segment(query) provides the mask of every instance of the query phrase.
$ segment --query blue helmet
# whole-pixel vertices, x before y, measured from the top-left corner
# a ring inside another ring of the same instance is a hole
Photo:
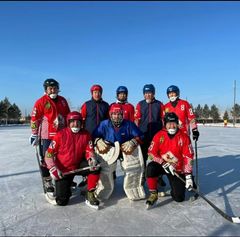
[[[143,90],[143,94],[147,93],[148,92],[153,92],[151,93],[155,94],[155,87],[151,84],[146,84],[145,86],[144,84]]]
[[[172,85],[168,87],[167,90],[167,95],[171,92],[175,92],[178,97],[180,96],[180,91],[178,87],[174,85]]]
[[[117,96],[119,93],[126,93],[124,94],[128,95],[128,91],[127,87],[123,86],[119,86],[116,91]]]

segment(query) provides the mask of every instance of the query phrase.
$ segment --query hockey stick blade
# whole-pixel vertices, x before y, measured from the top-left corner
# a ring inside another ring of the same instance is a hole
[[[233,223],[240,223],[240,217],[232,217],[228,215],[216,206],[202,194],[197,191],[196,189],[192,188],[192,191],[199,195],[202,199],[203,199],[215,210],[224,218],[229,221]],[[175,171],[175,175],[184,183],[186,183],[184,179],[182,179]]]

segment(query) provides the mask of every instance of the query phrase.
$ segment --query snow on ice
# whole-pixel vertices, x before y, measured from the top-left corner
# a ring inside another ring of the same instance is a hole
[[[0,236],[177,236],[181,235],[188,236],[240,236],[240,224],[233,224],[227,221],[201,198],[193,202],[189,200],[191,194],[187,194],[187,200],[181,203],[172,201],[170,196],[161,197],[156,207],[150,210],[145,210],[145,200],[133,201],[128,200],[123,190],[123,173],[118,163],[115,189],[110,199],[101,204],[101,208],[97,211],[88,207],[84,202],[84,197],[80,195],[79,190],[73,195],[68,206],[62,207],[52,205],[46,202],[42,190],[42,185],[34,148],[29,145],[28,139],[30,135],[30,127],[0,127],[0,201],[1,222],[0,231]],[[240,128],[232,128],[199,126],[200,136],[198,143],[198,159],[200,191],[219,208],[231,216],[240,216],[240,132]],[[82,177],[76,177],[75,181],[80,182]]]

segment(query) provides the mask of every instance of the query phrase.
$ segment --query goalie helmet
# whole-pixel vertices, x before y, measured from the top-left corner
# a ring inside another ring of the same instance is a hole
[[[119,127],[121,124],[123,120],[123,110],[121,105],[119,104],[112,104],[109,110],[109,115],[110,119],[114,126]],[[118,114],[117,115],[117,116],[114,115]]]

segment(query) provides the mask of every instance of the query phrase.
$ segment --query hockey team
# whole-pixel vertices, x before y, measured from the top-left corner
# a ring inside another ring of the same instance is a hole
[[[143,90],[144,99],[137,103],[136,108],[128,101],[128,90],[126,86],[119,86],[116,91],[116,102],[110,104],[102,99],[103,89],[100,85],[94,85],[90,88],[91,98],[82,105],[80,111],[71,111],[66,99],[59,95],[60,85],[55,79],[50,78],[43,81],[44,95],[35,102],[31,116],[31,135],[29,139],[31,145],[35,147],[45,195],[48,202],[55,205],[64,206],[68,204],[76,186],[82,189],[85,196],[85,204],[98,210],[100,202],[110,198],[115,186],[117,163],[121,166],[124,173],[123,188],[128,200],[139,200],[146,199],[147,208],[154,206],[160,196],[159,189],[164,190],[165,183],[162,176],[167,176],[170,187],[170,195],[174,201],[181,202],[185,200],[185,192],[197,187],[194,181],[193,168],[194,154],[190,134],[196,143],[199,137],[199,133],[196,118],[190,104],[185,100],[180,99],[180,89],[174,85],[167,87],[167,95],[169,102],[165,104],[155,98],[155,87],[151,84],[144,85]],[[82,175],[82,182],[78,184],[74,181],[75,175]]]

